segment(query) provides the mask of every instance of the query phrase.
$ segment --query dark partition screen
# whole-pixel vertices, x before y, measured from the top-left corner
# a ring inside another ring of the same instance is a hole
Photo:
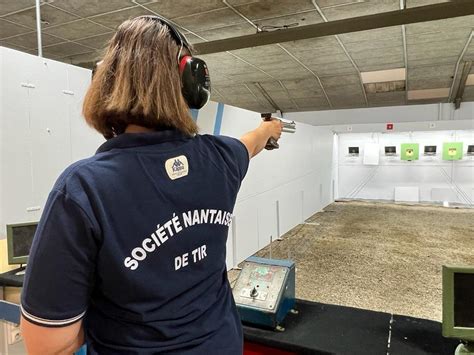
[[[13,257],[28,256],[36,229],[37,225],[30,225],[28,226],[17,226],[13,228],[12,238],[13,252]]]
[[[474,327],[474,274],[464,273],[454,273],[454,323],[455,327]]]

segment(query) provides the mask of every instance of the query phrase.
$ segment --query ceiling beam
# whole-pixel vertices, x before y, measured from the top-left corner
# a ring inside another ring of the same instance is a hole
[[[217,53],[245,48],[254,47],[272,44],[341,34],[415,23],[445,19],[470,15],[474,14],[474,1],[470,0],[454,0],[449,2],[394,11],[316,24],[303,26],[281,30],[268,32],[262,32],[254,34],[194,44],[194,47],[199,54],[206,54]]]
[[[470,73],[472,66],[472,61],[468,61],[464,63],[464,65],[461,77],[458,88],[457,93],[454,99],[455,109],[459,109],[461,105],[462,99],[464,95],[465,88],[469,73]]]

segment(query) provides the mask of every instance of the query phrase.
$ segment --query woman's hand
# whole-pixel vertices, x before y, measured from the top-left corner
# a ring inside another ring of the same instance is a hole
[[[280,119],[272,118],[272,120],[262,122],[258,128],[244,135],[240,140],[246,147],[249,153],[249,157],[252,158],[256,155],[263,150],[267,143],[270,138],[274,138],[276,140],[280,139],[282,131],[283,125]]]
[[[283,124],[281,120],[277,118],[272,118],[272,120],[268,121],[263,121],[261,124],[262,129],[267,130],[268,134],[269,134],[269,138],[271,137],[275,139],[275,140],[279,140],[281,136],[283,127]]]

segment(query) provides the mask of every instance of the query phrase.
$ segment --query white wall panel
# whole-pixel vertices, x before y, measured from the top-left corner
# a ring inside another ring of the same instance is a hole
[[[67,87],[67,74],[68,66],[58,62],[36,60],[31,65],[36,67],[30,78],[30,82],[35,85],[35,89],[29,89],[30,104],[29,111],[30,120],[32,181],[33,189],[33,206],[42,206],[57,177],[71,161],[70,142],[70,128],[68,110],[68,98],[63,92]]]
[[[68,85],[67,89],[72,95],[66,95],[68,104],[70,128],[71,150],[71,160],[76,161],[85,157],[93,155],[97,149],[105,140],[102,136],[98,134],[94,129],[87,125],[82,115],[82,108],[83,100],[91,79],[91,74],[90,70],[73,66],[68,66],[67,77]]]
[[[82,101],[87,87],[90,81],[90,71],[85,69],[0,47],[1,67],[1,91],[0,124],[1,166],[1,183],[3,192],[0,197],[0,239],[5,237],[5,224],[29,221],[36,221],[40,218],[47,196],[59,174],[74,161],[90,156],[104,139],[85,124],[81,114]]]

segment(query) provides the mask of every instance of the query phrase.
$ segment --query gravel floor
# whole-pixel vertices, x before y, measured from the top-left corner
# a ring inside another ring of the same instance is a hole
[[[273,258],[293,258],[297,266],[296,294],[298,298],[417,317],[440,321],[442,308],[441,299],[441,266],[445,264],[462,264],[474,265],[474,209],[458,209],[428,206],[415,206],[370,202],[351,201],[332,204],[283,236],[283,240],[274,242],[271,247]],[[270,257],[270,245],[255,255],[265,257]],[[231,283],[237,279],[238,271],[233,270],[228,273]]]

